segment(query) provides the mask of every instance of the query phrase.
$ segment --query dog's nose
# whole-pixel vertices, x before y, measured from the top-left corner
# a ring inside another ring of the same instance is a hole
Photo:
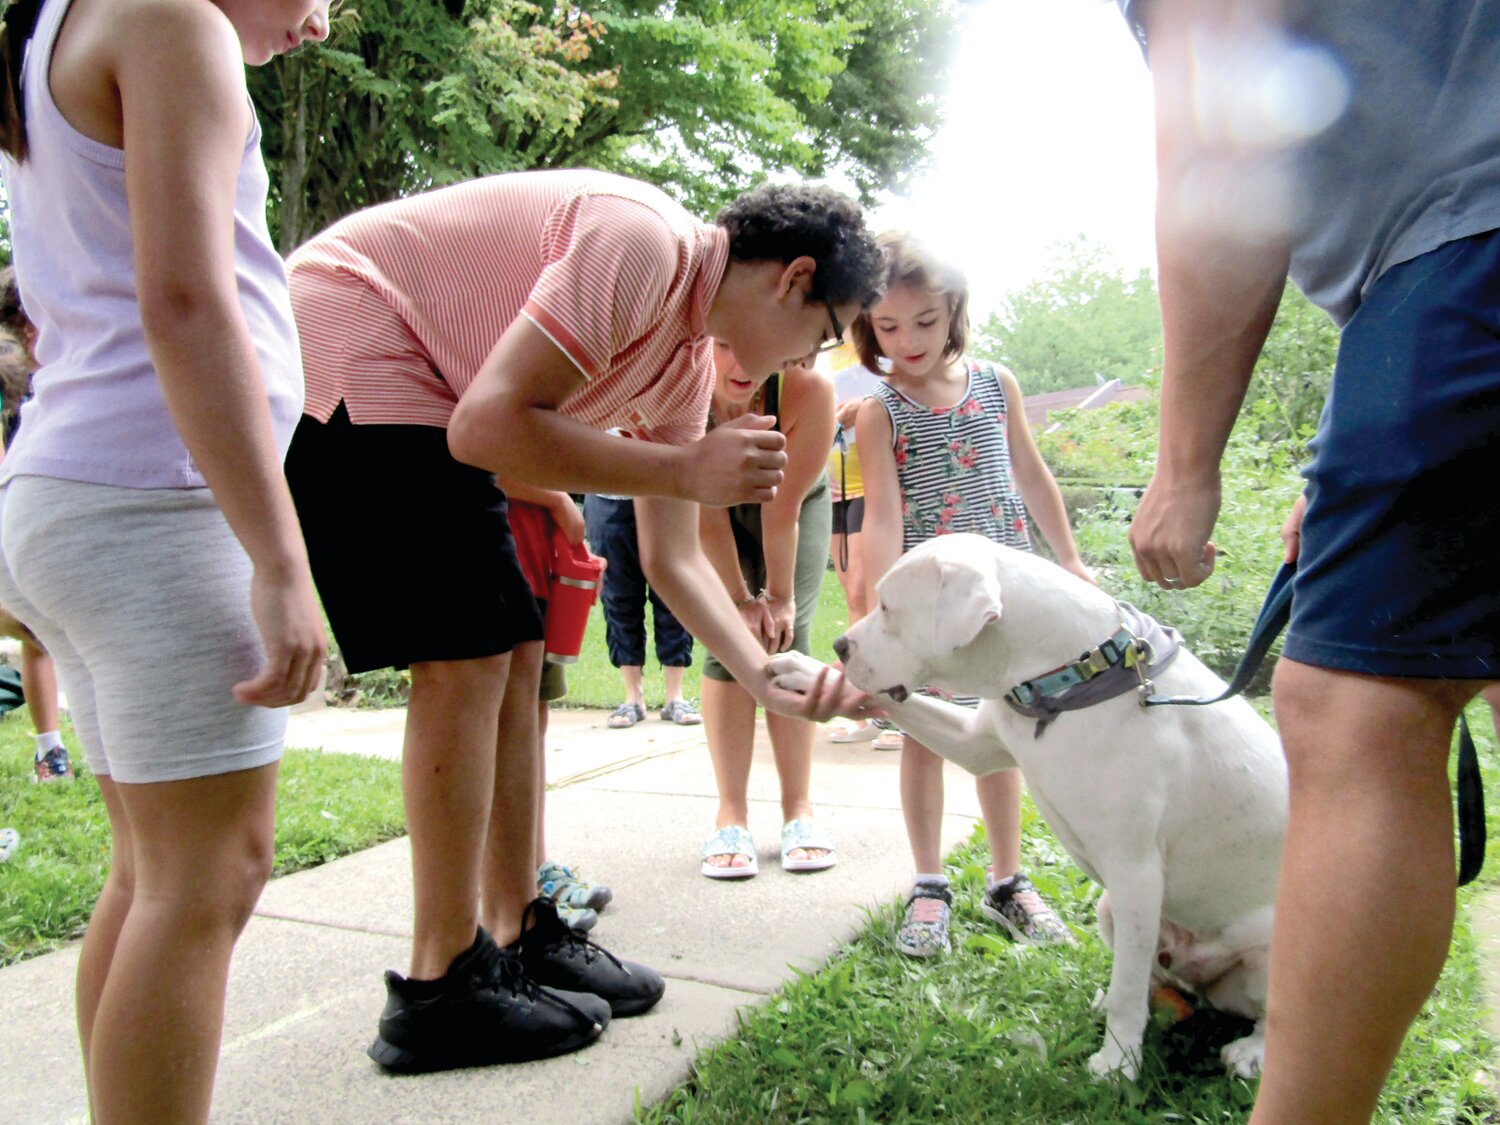
[[[847,661],[850,649],[849,642],[845,636],[841,636],[833,642],[833,648],[837,656],[841,662]]]

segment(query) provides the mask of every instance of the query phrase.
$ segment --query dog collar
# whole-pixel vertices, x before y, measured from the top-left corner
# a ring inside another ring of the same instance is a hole
[[[1035,734],[1038,738],[1061,712],[1085,708],[1149,684],[1151,678],[1173,660],[1181,643],[1180,634],[1126,603],[1117,603],[1122,625],[1108,639],[1071,662],[1012,687],[1003,698],[1014,711],[1038,720]]]

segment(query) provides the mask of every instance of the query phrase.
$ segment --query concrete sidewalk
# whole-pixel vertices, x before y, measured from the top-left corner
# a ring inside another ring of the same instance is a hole
[[[715,786],[701,728],[677,728],[655,718],[623,732],[607,729],[603,711],[554,710],[547,744],[548,834],[551,853],[614,888],[615,898],[592,935],[614,953],[654,965],[669,978],[665,999],[646,1016],[613,1022],[599,1042],[577,1054],[540,1062],[411,1078],[386,1077],[365,1055],[384,997],[383,968],[406,969],[411,922],[410,850],[404,838],[274,882],[265,891],[234,958],[213,1116],[215,1122],[605,1122],[627,1121],[635,1102],[657,1101],[685,1078],[697,1050],[734,1031],[736,1010],[762,1001],[797,969],[821,965],[864,922],[864,909],[901,893],[912,871],[896,791],[898,755],[817,739],[812,790],[820,820],[838,841],[840,864],[827,872],[790,876],[779,867],[780,814],[774,765],[761,721],[751,781],[751,830],[757,841],[762,874],[749,881],[711,881],[698,874],[698,848],[714,826]],[[86,1099],[74,1030],[72,991],[75,947],[0,970],[0,1006],[9,1032],[0,1039],[0,1122],[86,1122]],[[403,712],[324,709],[293,715],[288,745],[398,758]],[[949,765],[944,849],[968,835],[979,810],[969,776]]]

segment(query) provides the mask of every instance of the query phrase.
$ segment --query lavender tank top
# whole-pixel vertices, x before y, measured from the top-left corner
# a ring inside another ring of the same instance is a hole
[[[38,330],[34,398],[25,406],[18,438],[0,466],[0,483],[14,476],[33,475],[136,488],[197,488],[205,486],[168,413],[148,350],[137,298],[122,151],[83,136],[65,120],[52,99],[48,80],[54,42],[71,0],[45,0],[21,75],[30,152],[24,164],[4,158],[3,173],[10,202],[14,259],[24,308]],[[239,300],[259,357],[279,450],[284,456],[302,407],[303,382],[300,352],[282,261],[272,246],[266,220],[267,173],[259,150],[261,129],[255,120],[242,157],[236,191],[234,232],[235,270]]]

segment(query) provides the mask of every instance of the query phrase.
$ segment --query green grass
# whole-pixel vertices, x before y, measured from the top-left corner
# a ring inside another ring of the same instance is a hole
[[[0,966],[44,953],[81,934],[106,874],[111,834],[98,786],[82,766],[81,753],[74,751],[75,782],[36,785],[30,781],[32,749],[29,720],[24,707],[0,719],[0,826],[18,830],[22,846],[9,862],[0,865]],[[274,874],[279,875],[317,865],[401,834],[404,830],[398,764],[382,760],[304,750],[288,750],[279,775]],[[76,749],[70,729],[64,728],[65,741]]]
[[[636,1119],[649,1125],[767,1122],[1014,1122],[1032,1125],[1241,1122],[1254,1100],[1254,1083],[1227,1077],[1217,1061],[1217,1048],[1242,1032],[1208,1014],[1174,1029],[1149,1028],[1140,1080],[1120,1087],[1091,1081],[1084,1064],[1102,1041],[1103,1016],[1090,1009],[1096,990],[1108,984],[1109,955],[1092,928],[1098,889],[1071,864],[1027,799],[1023,812],[1026,865],[1036,884],[1083,939],[1075,950],[1027,949],[1008,943],[978,909],[987,854],[980,829],[946,861],[956,894],[952,955],[915,963],[895,952],[892,940],[900,910],[894,901],[872,913],[859,937],[819,972],[799,975],[766,1003],[741,1016],[737,1035],[698,1056],[690,1080],[656,1106],[637,1107]],[[1500,858],[1492,857],[1480,881],[1461,892],[1459,918],[1448,963],[1391,1073],[1376,1120],[1386,1124],[1500,1121],[1500,1104],[1489,1086],[1494,1046],[1485,1028],[1479,949],[1469,926],[1468,903],[1500,880]],[[1500,762],[1484,707],[1473,708],[1486,776],[1493,777]],[[1490,804],[1489,838],[1500,829],[1500,810]]]

